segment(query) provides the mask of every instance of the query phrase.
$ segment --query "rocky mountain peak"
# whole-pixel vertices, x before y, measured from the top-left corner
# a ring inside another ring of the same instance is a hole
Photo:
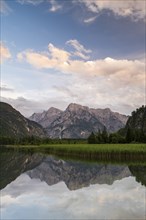
[[[46,115],[51,115],[49,114],[54,115],[61,113],[62,111],[59,109],[52,107],[51,106],[48,110],[47,112],[46,110]]]
[[[102,110],[105,112],[111,112],[111,109],[110,108],[106,108]]]
[[[127,116],[119,114],[120,113],[113,112],[108,108],[103,109],[99,109],[89,108],[89,107],[74,103],[70,103],[72,104],[69,104],[65,111],[62,111],[53,107],[52,107],[41,116],[36,114],[35,117],[31,118],[30,119],[35,121],[39,123],[45,128],[46,128],[48,135],[52,138],[86,138],[90,135],[91,131],[96,133],[99,129],[101,130],[105,127],[106,127],[108,132],[114,132],[124,127],[128,118]]]
[[[71,111],[76,112],[80,109],[83,110],[89,110],[89,108],[85,106],[79,105],[81,104],[72,103],[70,104],[69,104],[66,110],[69,111],[67,110]]]
[[[62,112],[62,111],[56,108],[52,107],[51,107],[46,111],[41,112],[43,113],[35,113],[28,119],[35,121],[40,124],[45,128],[48,126],[55,120],[59,117]]]
[[[54,107],[50,107],[47,112],[61,112],[61,110]]]

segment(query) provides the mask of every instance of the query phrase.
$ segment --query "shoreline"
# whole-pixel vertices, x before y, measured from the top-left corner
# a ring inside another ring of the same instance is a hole
[[[26,145],[28,146],[22,145],[9,145],[1,147],[1,149],[11,149],[16,151],[20,151],[30,153],[44,153],[51,154],[57,156],[61,156],[74,159],[80,159],[92,161],[95,160],[109,161],[126,162],[145,162],[146,160],[146,144],[64,144],[51,144],[49,145]]]

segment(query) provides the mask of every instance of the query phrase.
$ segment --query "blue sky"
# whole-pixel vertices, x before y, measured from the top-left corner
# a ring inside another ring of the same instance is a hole
[[[145,1],[141,0],[136,1],[130,0],[126,1],[108,0],[64,0],[0,0],[1,5],[0,9],[1,19],[1,100],[10,103],[24,115],[29,116],[34,112],[38,112],[53,106],[61,109],[65,109],[69,103],[74,102],[96,108],[104,108],[108,107],[115,111],[128,114],[136,108],[144,104],[145,86],[144,78],[145,66],[145,24],[146,20],[145,5]]]

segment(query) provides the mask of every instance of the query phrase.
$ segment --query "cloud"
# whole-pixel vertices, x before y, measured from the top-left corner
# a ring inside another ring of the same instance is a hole
[[[23,61],[23,60],[27,62],[37,68],[44,69],[54,69],[58,70],[67,74],[74,74],[80,76],[78,75],[89,77],[95,77],[95,76],[99,77],[103,76],[110,77],[112,77],[108,79],[111,80],[113,77],[121,80],[120,84],[122,82],[126,83],[126,81],[131,84],[131,82],[135,84],[142,82],[143,79],[144,81],[144,70],[145,66],[144,62],[143,62],[139,60],[125,60],[127,59],[119,60],[108,57],[104,59],[91,60],[87,61],[81,60],[73,60],[71,57],[71,53],[68,52],[62,49],[56,47],[52,44],[48,44],[49,53],[41,53],[35,52],[32,50],[27,50],[20,53],[17,56],[19,60]],[[71,45],[76,49],[75,53],[79,52],[80,53],[82,54],[82,52],[88,53],[92,52],[90,50],[86,50],[78,41],[74,40],[66,41],[68,42],[66,43]]]
[[[85,5],[85,6],[88,10],[88,11],[92,12],[96,14],[104,10],[109,10],[113,12],[116,16],[129,17],[136,21],[141,20],[146,20],[146,15],[145,10],[146,4],[145,6],[145,1],[133,0],[126,0],[114,1],[108,0],[104,1],[94,0],[79,0],[80,3]]]
[[[110,107],[112,110],[121,112],[122,113],[129,114],[136,108],[140,106],[144,103],[145,85],[144,86],[145,78],[145,62],[140,60],[116,59],[108,57],[104,59],[87,60],[74,60],[72,57],[72,53],[65,50],[56,47],[52,44],[48,44],[48,52],[36,52],[32,50],[27,50],[22,52],[18,54],[18,59],[27,62],[34,67],[39,69],[40,72],[43,69],[50,70],[54,71],[55,70],[60,72],[64,83],[62,83],[59,78],[55,83],[52,84],[52,92],[54,95],[52,99],[59,100],[60,106],[55,107],[64,108],[71,102],[79,103],[91,107],[100,108]],[[75,51],[90,52],[90,50],[85,49],[82,45],[77,43],[77,41],[71,40],[70,45],[74,47]],[[56,104],[50,97],[45,99],[51,105]],[[40,106],[45,106],[43,102]],[[49,90],[46,94],[50,94]],[[42,90],[44,93],[44,86]],[[64,100],[63,104],[60,103]]]
[[[30,116],[32,114],[37,111],[38,112],[40,110],[44,110],[42,109],[41,109],[39,100],[38,102],[33,100],[24,98],[24,97],[12,98],[1,97],[1,101],[8,103],[13,106],[16,110],[20,111],[22,115],[26,116]],[[45,107],[44,105],[43,107]]]
[[[30,64],[39,69],[48,68],[53,68],[58,69],[58,66],[62,67],[63,70],[63,66],[67,65],[67,63],[66,63],[69,59],[70,53],[64,50],[60,49],[56,47],[52,44],[49,44],[48,46],[49,52],[48,57],[46,53],[39,53],[35,52],[32,50],[28,50],[17,54],[17,57],[19,61],[25,60]]]
[[[40,97],[36,93],[36,98],[37,96],[38,100],[34,100],[32,95],[31,92],[26,93],[28,97],[32,97],[28,99],[22,96],[21,97],[19,96],[15,98],[10,98],[2,96],[1,97],[1,101],[7,103],[11,105],[17,110],[21,112],[21,114],[25,116],[25,117],[29,117],[35,112],[41,112],[45,110],[47,110],[51,107],[55,107],[59,109],[64,110],[70,102],[70,96],[67,95],[69,94],[63,95],[65,94],[60,94],[59,87],[58,89],[54,88],[54,92],[53,97],[51,97],[52,93],[50,94],[48,90],[48,94],[47,92],[48,97],[43,97],[41,94]],[[46,91],[42,89],[42,93],[45,93]],[[39,93],[38,91],[35,92]],[[57,90],[58,92],[55,91]]]
[[[11,54],[9,50],[4,44],[5,43],[0,42],[0,63],[4,62],[3,61],[11,58]]]
[[[0,13],[6,15],[8,15],[11,11],[12,13],[12,10],[8,5],[6,2],[7,1],[1,0],[0,1]]]
[[[43,2],[45,0],[17,0],[17,2],[23,5],[24,4],[31,4],[35,6],[36,6]]]
[[[134,177],[130,177],[124,178],[120,180],[115,181],[112,185],[102,184],[97,184],[77,190],[73,191],[69,191],[64,182],[60,182],[52,186],[48,186],[45,182],[41,181],[38,179],[32,179],[28,177],[26,173],[20,175],[17,179],[5,187],[1,192],[1,204],[2,208],[1,213],[2,219],[19,219],[23,216],[24,219],[28,219],[29,214],[29,219],[49,219],[59,219],[104,219],[144,219],[145,213],[145,187],[140,184],[136,182]]]
[[[76,51],[72,53],[73,55],[79,57],[83,59],[89,59],[89,56],[87,54],[91,53],[92,51],[88,49],[89,50],[85,49],[86,48],[75,39],[72,40],[70,40],[66,42],[66,44],[71,45],[75,50]]]
[[[50,51],[50,56],[54,58],[53,59],[57,60],[59,62],[64,62],[68,61],[69,57],[70,57],[70,53],[62,49],[60,49],[56,47],[52,44],[51,43],[48,45],[49,53]]]
[[[49,1],[43,0],[17,0],[17,2],[23,5],[26,4],[30,4],[34,6],[37,6],[44,2],[46,2],[51,5],[51,8],[48,10],[51,12],[55,12],[61,9],[62,9],[62,5],[58,4],[59,3],[55,0],[47,0]]]
[[[56,2],[58,1],[52,0],[49,1],[51,5],[51,7],[49,11],[54,12],[58,11],[58,10],[62,9],[62,6],[61,5]]]
[[[84,48],[84,46],[79,43],[75,38],[74,40],[70,40],[65,43],[68,44],[72,46],[78,51],[87,53],[91,53],[92,51],[88,49],[88,50]]]
[[[90,24],[91,23],[95,21],[97,17],[98,16],[94,16],[87,19],[84,19],[84,23]]]
[[[4,92],[13,92],[15,90],[6,86],[8,85],[2,85],[1,87],[0,85],[0,90]]]

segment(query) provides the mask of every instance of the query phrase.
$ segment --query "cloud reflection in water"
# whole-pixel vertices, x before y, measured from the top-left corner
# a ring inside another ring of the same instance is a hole
[[[103,185],[97,184],[93,185],[73,191],[69,191],[64,182],[61,182],[52,186],[48,186],[45,182],[42,182],[38,179],[31,179],[26,173],[20,175],[16,180],[9,184],[6,188],[1,191],[1,208],[2,206],[1,215],[2,219],[62,219],[127,219],[145,219],[145,187],[140,184],[136,182],[134,177],[127,177],[120,180],[115,181],[112,185],[102,184]]]

